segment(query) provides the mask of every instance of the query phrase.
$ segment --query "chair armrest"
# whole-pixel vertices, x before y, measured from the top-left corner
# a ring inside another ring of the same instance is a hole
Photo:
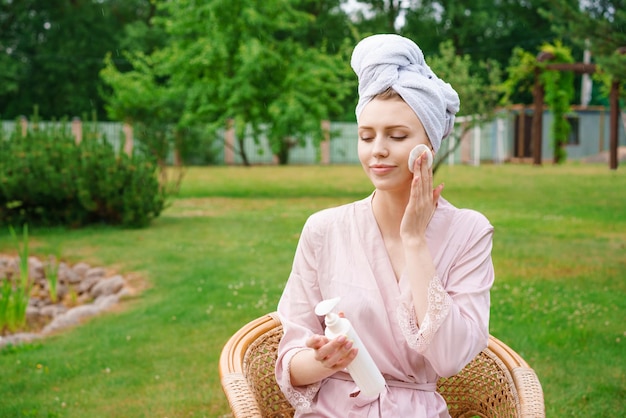
[[[229,402],[233,417],[237,418],[241,417],[250,418],[263,418],[254,395],[249,388],[247,381],[242,373],[230,373],[222,376],[221,380],[222,386]]]

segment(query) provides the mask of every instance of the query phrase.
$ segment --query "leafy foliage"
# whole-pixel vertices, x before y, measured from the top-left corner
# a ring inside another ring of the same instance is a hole
[[[93,223],[105,223],[133,227],[144,227],[164,209],[165,195],[156,176],[156,160],[146,153],[136,149],[132,156],[116,152],[109,142],[93,133],[77,145],[67,129],[60,127],[47,129],[30,129],[25,137],[16,131],[8,138],[0,138],[0,154],[4,155],[0,162],[0,222],[12,224],[63,225],[77,227]]]
[[[107,99],[111,117],[129,119],[145,124],[172,123],[179,129],[201,123],[209,123],[214,131],[222,129],[233,120],[239,153],[245,164],[247,160],[242,144],[249,129],[257,142],[264,136],[270,141],[273,151],[283,163],[287,163],[289,147],[294,143],[302,143],[309,134],[318,143],[323,137],[320,121],[343,111],[340,104],[350,91],[349,80],[353,81],[347,60],[338,53],[328,53],[329,50],[343,50],[343,44],[327,49],[324,43],[309,36],[316,16],[295,8],[294,2],[283,0],[262,1],[254,0],[215,0],[202,2],[190,1],[167,2],[160,5],[160,15],[153,20],[168,33],[168,44],[148,54],[133,52],[127,54],[133,70],[125,72],[115,67],[110,59],[102,76],[114,91]],[[301,6],[313,10],[315,5],[309,2]]]
[[[6,329],[10,332],[14,332],[24,326],[26,322],[26,312],[29,301],[30,291],[32,284],[29,278],[29,257],[28,226],[23,224],[22,239],[19,238],[13,227],[9,226],[10,233],[14,240],[19,257],[19,268],[17,277],[12,277],[0,278],[1,285],[0,286],[0,336]]]
[[[561,71],[545,69],[546,65],[552,63],[570,63],[574,62],[570,49],[563,45],[559,40],[552,44],[543,44],[539,52],[550,58],[546,61],[539,62],[536,56],[520,48],[515,49],[507,69],[509,76],[501,86],[504,92],[502,103],[506,103],[515,92],[522,91],[529,91],[533,86],[536,70],[540,70],[540,82],[543,86],[545,93],[545,101],[552,113],[554,120],[551,128],[554,152],[554,162],[559,163],[564,162],[567,156],[564,146],[567,142],[569,133],[571,129],[566,117],[571,108],[571,102],[574,97],[574,76],[572,71]]]
[[[496,2],[489,0],[424,0],[419,2],[403,2],[412,5],[405,11],[406,21],[401,33],[412,36],[423,48],[426,52],[436,50],[439,43],[449,40],[453,42],[456,53],[460,55],[469,55],[473,62],[490,59],[496,61],[501,67],[505,66],[514,47],[518,46],[531,49],[553,38],[549,21],[538,13],[538,9],[547,5],[550,0],[501,0]]]
[[[474,115],[487,118],[492,116],[501,95],[498,86],[501,82],[501,73],[498,63],[493,60],[485,60],[477,63],[485,71],[478,72],[474,70],[474,63],[469,55],[460,55],[456,54],[452,41],[446,41],[439,46],[439,54],[432,57],[429,61],[431,67],[439,77],[452,85],[459,95],[461,102],[460,115]]]
[[[554,31],[564,38],[570,40],[580,47],[590,49],[595,62],[599,65],[602,71],[607,73],[609,77],[600,77],[609,84],[614,80],[626,81],[626,30],[626,2],[622,0],[608,0],[580,2],[571,2],[563,0],[556,0],[551,3],[551,7],[547,7],[541,10],[541,13],[552,21]],[[622,98],[626,92],[622,88]]]
[[[541,72],[540,80],[544,87],[545,91],[545,100],[552,112],[554,120],[551,128],[552,132],[554,152],[554,163],[561,163],[565,161],[567,156],[565,148],[570,130],[570,125],[566,118],[567,113],[571,110],[570,104],[574,94],[574,79],[572,71],[563,71],[545,70]],[[564,47],[559,41],[552,45],[543,45],[542,52],[550,54],[553,58],[550,62],[567,63],[571,63],[574,61],[568,48]]]
[[[536,56],[520,47],[516,47],[513,51],[507,68],[506,69],[508,75],[500,87],[503,93],[501,103],[506,104],[510,103],[512,98],[518,93],[531,93],[534,83],[535,68],[537,67],[537,63]]]
[[[105,53],[118,51],[125,25],[147,20],[152,12],[153,2],[149,0],[22,0],[0,2],[0,91],[0,114],[6,119],[28,114],[34,105],[38,105],[41,114],[48,118],[81,115],[95,110],[102,118],[103,114],[103,103],[98,93],[103,84],[98,78],[98,73],[103,65],[102,61]]]

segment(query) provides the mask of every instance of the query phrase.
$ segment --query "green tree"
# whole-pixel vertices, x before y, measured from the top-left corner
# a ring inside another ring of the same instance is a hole
[[[506,66],[515,47],[532,49],[552,40],[555,36],[551,29],[550,21],[538,12],[541,7],[549,8],[552,0],[503,0],[495,2],[488,0],[364,0],[357,2],[360,7],[352,14],[361,33],[386,32],[395,32],[412,39],[419,44],[427,57],[439,53],[439,44],[451,41],[456,55],[470,57],[473,75],[485,70],[481,63],[486,61],[495,62],[502,68]],[[514,99],[519,102],[529,102],[533,99],[528,95],[517,94]],[[562,0],[568,3],[577,3],[577,0]],[[489,74],[482,74],[482,79]]]
[[[198,123],[209,123],[215,132],[234,120],[238,152],[245,164],[250,164],[243,145],[246,135],[251,134],[258,142],[263,136],[269,140],[272,150],[283,164],[288,162],[289,149],[296,143],[302,143],[309,134],[318,143],[323,137],[321,121],[341,112],[339,104],[350,91],[349,64],[342,57],[343,43],[336,53],[330,53],[325,42],[315,47],[305,46],[296,39],[298,35],[302,38],[316,21],[314,16],[296,9],[289,0],[211,0],[201,1],[182,0],[162,3],[162,15],[154,20],[168,32],[168,42],[166,46],[132,62],[133,68],[129,75],[117,74],[111,64],[107,67],[111,74],[103,74],[110,79],[126,80],[112,83],[117,98],[108,99],[111,107],[118,101],[116,117],[137,117],[136,112],[150,112],[150,103],[164,107],[169,105],[179,127],[188,127]],[[123,92],[126,82],[137,88],[131,93]],[[147,91],[146,99],[137,99],[143,88]]]
[[[342,51],[346,39],[351,39],[354,35],[354,28],[349,16],[341,6],[342,0],[299,0],[293,2],[293,7],[297,10],[306,13],[314,18],[308,25],[302,27],[294,33],[294,38],[304,46],[318,48],[323,46],[331,53],[338,53]]]
[[[378,33],[394,33],[398,32],[398,27],[401,23],[400,18],[407,10],[406,3],[410,4],[413,2],[408,2],[401,0],[362,0],[353,3],[357,3],[351,14],[354,21],[360,32],[367,35]]]
[[[406,22],[400,32],[415,39],[423,48],[426,53],[434,53],[441,42],[452,41],[457,55],[469,55],[474,65],[485,60],[495,60],[503,69],[507,64],[512,51],[517,46],[530,50],[554,38],[549,21],[537,12],[540,7],[549,7],[551,0],[503,0],[495,2],[490,0],[424,0],[420,1],[410,1],[405,17]],[[479,70],[475,66],[474,71]]]
[[[294,40],[301,44],[306,48],[313,48],[321,50],[333,55],[338,55],[342,57],[344,62],[349,63],[350,55],[352,49],[360,37],[356,28],[350,16],[341,6],[344,1],[338,0],[300,0],[293,3],[295,8],[314,17],[312,21],[294,34]],[[328,111],[331,120],[350,121],[355,121],[354,106],[358,99],[355,80],[354,88],[342,97],[334,107]]]
[[[550,8],[542,9],[541,13],[553,23],[553,29],[565,39],[569,39],[581,48],[589,48],[595,61],[606,75],[604,79],[608,83],[614,80],[626,81],[626,0],[606,0],[581,2],[579,7],[578,2],[573,3],[563,0],[555,0]],[[622,88],[622,98],[626,98],[625,90]]]
[[[0,114],[5,118],[14,118],[22,114],[30,115],[34,106],[38,105],[40,114],[46,118],[89,114],[94,109],[103,117],[103,104],[98,92],[100,85],[98,74],[103,65],[102,59],[106,53],[119,50],[119,37],[127,23],[147,18],[152,6],[149,0],[21,0],[0,2],[0,90]]]
[[[461,124],[461,129],[454,132],[448,140],[453,142],[452,146],[447,149],[443,146],[438,155],[434,168],[434,172],[450,153],[457,149],[466,133],[475,126],[495,118],[498,105],[502,94],[498,86],[502,83],[500,67],[495,60],[485,60],[478,63],[482,71],[474,71],[475,65],[468,54],[462,55],[456,54],[453,43],[449,40],[439,45],[439,54],[427,59],[431,68],[439,77],[452,85],[459,95],[461,106],[458,116],[466,116],[465,122]]]
[[[180,136],[179,116],[183,110],[185,92],[183,86],[176,86],[169,82],[169,76],[165,71],[168,59],[163,50],[158,50],[147,56],[144,52],[125,53],[126,60],[133,69],[126,72],[120,72],[109,55],[105,59],[105,66],[100,74],[104,82],[111,87],[103,96],[106,101],[106,110],[112,119],[125,121],[133,125],[136,135],[151,151],[158,159],[163,169],[170,151],[175,147],[176,138]]]

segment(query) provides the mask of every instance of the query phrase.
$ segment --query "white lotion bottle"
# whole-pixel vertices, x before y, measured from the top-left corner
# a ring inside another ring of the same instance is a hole
[[[349,320],[341,317],[332,311],[341,298],[333,298],[318,303],[315,309],[316,316],[325,316],[325,321],[326,325],[325,334],[329,339],[333,339],[343,334],[358,350],[357,356],[346,368],[363,395],[369,397],[375,397],[385,390],[386,383],[384,378],[374,362],[371,356],[357,334]]]

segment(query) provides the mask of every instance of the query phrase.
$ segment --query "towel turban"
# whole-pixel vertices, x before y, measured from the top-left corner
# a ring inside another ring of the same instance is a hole
[[[447,83],[438,78],[426,63],[421,49],[410,39],[395,34],[380,34],[365,38],[356,45],[351,58],[351,65],[358,78],[358,87],[359,99],[356,109],[357,122],[364,107],[377,95],[391,88],[398,93],[417,115],[423,125],[435,152],[439,149],[442,141],[452,132],[455,115],[459,109],[460,102],[457,92]]]

